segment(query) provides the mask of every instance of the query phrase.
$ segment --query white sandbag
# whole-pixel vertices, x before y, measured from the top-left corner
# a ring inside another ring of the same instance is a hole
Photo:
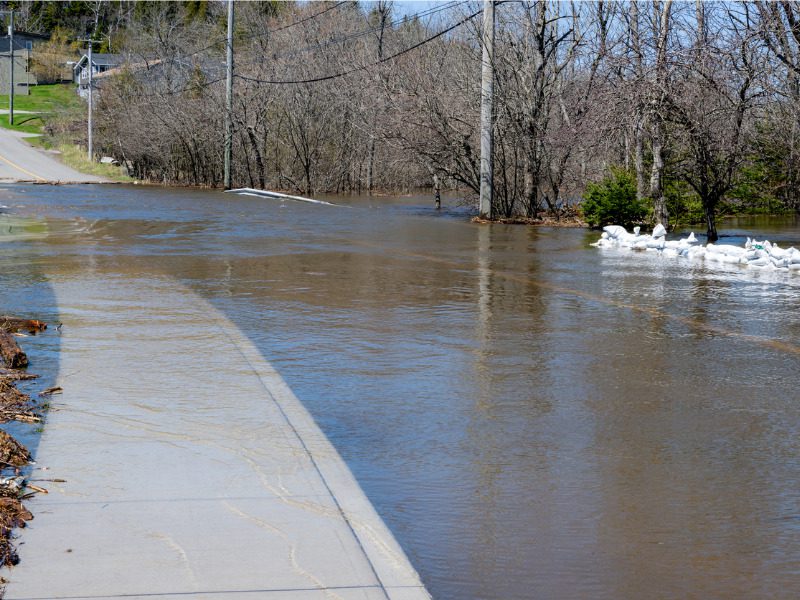
[[[730,256],[734,256],[738,258],[744,255],[748,251],[744,248],[727,244],[719,245],[712,244],[708,244],[707,247],[708,252],[721,254]]]
[[[787,250],[779,248],[777,244],[773,244],[769,250],[769,254],[773,257],[779,259],[785,258],[788,254]]]
[[[684,258],[690,260],[702,260],[719,263],[748,265],[758,269],[800,271],[800,250],[793,248],[783,249],[767,240],[759,241],[748,237],[743,247],[730,244],[714,244],[700,245],[693,231],[684,239],[666,241],[666,229],[660,224],[655,227],[652,235],[643,235],[637,226],[631,234],[624,227],[612,225],[604,227],[600,239],[592,245],[598,247],[621,247],[660,253],[671,258]]]
[[[614,238],[618,238],[622,235],[627,235],[628,233],[624,227],[616,225],[608,225],[603,228],[603,231],[607,233],[610,237]]]
[[[769,257],[765,256],[750,261],[747,263],[749,266],[760,267],[766,267],[767,265],[771,265],[771,261],[770,261]]]

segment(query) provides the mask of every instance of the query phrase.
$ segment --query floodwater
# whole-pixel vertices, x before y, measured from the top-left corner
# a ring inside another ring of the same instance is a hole
[[[590,248],[598,234],[582,230],[473,225],[461,209],[433,212],[429,198],[328,199],[348,206],[309,205],[210,192],[113,186],[77,187],[16,186],[0,190],[2,202],[46,225],[47,234],[0,244],[0,308],[26,307],[25,294],[38,294],[33,307],[58,318],[46,280],[76,280],[100,273],[111,282],[170,278],[202,295],[240,327],[284,377],[342,455],[436,599],[592,598],[797,598],[800,591],[800,275],[689,262],[643,253]],[[785,218],[728,220],[719,228],[732,244],[748,235],[800,246],[800,221]]]

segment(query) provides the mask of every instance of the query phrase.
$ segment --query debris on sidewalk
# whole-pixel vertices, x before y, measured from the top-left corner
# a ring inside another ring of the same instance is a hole
[[[0,315],[0,329],[1,329],[9,333],[15,333],[21,331],[27,331],[30,333],[35,333],[43,331],[47,329],[47,324],[38,320],[26,319],[4,315]]]
[[[16,467],[20,467],[25,465],[30,461],[31,457],[29,451],[12,437],[4,431],[0,430],[0,462],[5,467],[9,466]]]
[[[28,483],[20,473],[20,469],[31,462],[31,452],[6,432],[0,429],[0,566],[12,566],[20,561],[12,542],[14,529],[25,525],[33,516],[23,505],[21,501],[37,493],[48,493],[47,489]],[[19,369],[28,366],[28,357],[19,346],[13,336],[22,336],[21,331],[35,334],[46,329],[46,324],[40,321],[0,315],[0,361],[5,367],[0,366],[0,423],[15,421],[34,424],[41,422],[42,416],[36,412],[37,405],[30,396],[16,387],[17,382],[35,380],[38,376]],[[40,396],[48,396],[61,391],[60,387],[55,386],[40,392]]]
[[[13,379],[7,378],[0,372],[0,424],[14,420],[29,423],[37,423],[41,421],[41,416],[34,412],[30,396],[18,390],[13,384]]]
[[[0,328],[0,356],[8,367],[13,368],[21,368],[28,366],[28,360],[27,356],[21,349],[12,335],[12,334]]]

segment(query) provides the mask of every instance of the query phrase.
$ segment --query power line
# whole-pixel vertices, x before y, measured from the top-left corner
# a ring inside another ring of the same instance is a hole
[[[346,1],[340,1],[319,12],[294,22],[278,28],[271,30],[270,33],[273,33],[287,29],[313,19],[319,16],[346,4]],[[254,34],[249,37],[257,37],[262,34]]]
[[[360,66],[333,74],[319,77],[302,80],[268,80],[250,77],[244,75],[236,74],[235,77],[247,81],[266,84],[298,84],[315,83],[334,79],[348,75],[358,71],[367,70],[370,68],[392,60],[401,56],[435,40],[466,23],[484,11],[481,9],[466,17],[457,23],[439,32],[428,38],[394,54],[367,65]]]
[[[462,25],[482,13],[482,8],[451,26],[420,42],[391,55],[367,65],[362,65],[348,70],[325,76],[303,80],[268,80],[250,77],[239,74],[234,74],[235,78],[252,82],[268,84],[295,84],[314,83],[334,79],[374,67],[399,57],[437,39]],[[464,0],[456,0],[421,12],[406,16],[387,25],[393,27],[407,22],[413,19],[432,15],[465,3]],[[220,82],[226,77],[220,77],[201,83],[196,83],[182,88],[161,92],[166,95],[177,95],[205,88]],[[317,17],[346,3],[347,2],[339,2],[319,12],[272,31],[280,31],[302,23]],[[206,47],[181,57],[185,58],[214,47],[218,41]],[[377,31],[379,27],[359,32],[357,37]],[[332,45],[334,39],[324,45]],[[258,37],[254,35],[249,37]]]
[[[395,20],[384,26],[390,28],[403,25],[415,19],[426,17],[451,9],[461,4],[465,4],[467,0],[453,0]],[[276,58],[287,58],[311,50],[319,50],[340,42],[348,41],[379,31],[380,25],[372,28],[353,33],[337,38],[332,39],[322,44],[312,46],[286,54],[276,55]],[[267,32],[269,34],[285,30],[312,20],[324,14],[347,4],[346,0],[334,3],[320,11]],[[227,41],[223,38],[215,41],[203,47],[178,57],[162,60],[160,64],[169,63],[179,63],[190,57],[201,53]],[[166,92],[170,95],[182,93],[211,85],[221,79],[217,79],[204,83]],[[239,39],[253,39],[265,35],[262,33],[256,33],[243,36]],[[368,68],[375,65],[368,65],[362,68]],[[384,62],[394,57],[387,57]]]
[[[377,32],[382,27],[376,26],[368,29],[355,32],[337,38],[333,38],[321,44],[317,44],[287,53],[275,55],[275,58],[288,58],[312,50],[319,50],[341,42],[344,42]],[[400,26],[419,18],[429,17],[453,8],[459,5],[467,3],[467,0],[450,0],[452,1],[437,5],[426,10],[399,18],[385,25],[384,27],[391,28]],[[328,12],[347,4],[347,0],[336,3],[318,12],[283,26],[267,31],[266,35],[273,34],[312,20]],[[215,47],[225,42],[226,38],[222,38],[191,52],[169,60],[171,62],[177,62]],[[241,40],[249,40],[264,36],[266,33],[253,33],[237,38]]]
[[[435,14],[449,10],[459,5],[466,3],[466,0],[454,0],[449,2],[437,5],[424,11],[402,17],[382,26],[378,25],[367,29],[354,32],[331,39],[323,43],[313,44],[297,50],[289,52],[274,55],[273,58],[288,58],[308,51],[319,50],[326,48],[332,45],[342,43],[372,34],[377,32],[384,28],[390,29],[401,26],[410,22],[414,19],[433,16]]]
[[[268,33],[273,33],[285,30],[316,18],[347,3],[346,0],[335,3],[318,12],[278,28],[273,30],[269,30]],[[180,58],[169,59],[173,62],[193,56],[215,47],[227,41],[227,37],[221,38],[205,46],[186,54],[181,55]],[[243,36],[239,39],[251,39],[265,35],[262,33],[255,33]]]

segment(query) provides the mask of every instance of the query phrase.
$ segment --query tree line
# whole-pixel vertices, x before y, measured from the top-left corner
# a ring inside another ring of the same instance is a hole
[[[710,238],[716,238],[716,216],[729,211],[800,211],[800,4],[793,2],[676,2],[668,0],[565,2],[524,0],[496,2],[494,139],[495,150],[493,214],[508,219],[568,214],[588,188],[594,194],[597,225],[619,215],[601,201],[622,193],[627,219],[672,224],[704,220]],[[381,2],[240,2],[236,3],[233,185],[294,190],[300,193],[402,191],[431,185],[434,177],[470,196],[479,192],[481,25],[481,2],[450,2],[414,7],[418,15],[403,14],[396,4]],[[102,152],[123,160],[135,177],[178,184],[221,186],[223,174],[225,3],[188,2],[22,3],[31,7],[31,21],[65,24],[41,5],[70,7],[76,24],[126,57],[126,65],[115,76],[99,79],[96,143]]]

